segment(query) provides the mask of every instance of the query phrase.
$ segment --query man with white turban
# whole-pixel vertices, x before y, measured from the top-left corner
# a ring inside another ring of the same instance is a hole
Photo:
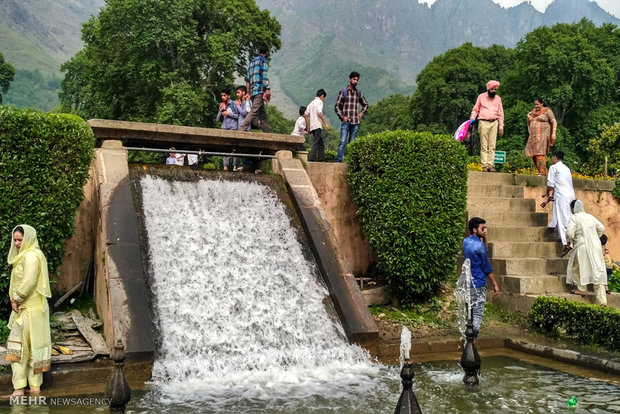
[[[483,93],[479,95],[472,110],[470,118],[473,120],[477,118],[479,122],[478,129],[480,135],[482,171],[488,171],[495,172],[494,163],[497,134],[502,136],[504,132],[504,115],[502,101],[496,94],[501,82],[494,80],[490,80],[486,86],[487,92]]]

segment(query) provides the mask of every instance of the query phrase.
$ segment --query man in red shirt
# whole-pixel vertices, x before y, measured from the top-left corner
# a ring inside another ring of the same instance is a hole
[[[487,92],[479,95],[473,108],[470,117],[472,120],[477,118],[479,122],[478,130],[480,135],[482,171],[488,171],[495,172],[494,165],[495,150],[498,130],[501,137],[504,132],[504,115],[502,101],[500,97],[496,95],[500,82],[491,79],[486,86]]]

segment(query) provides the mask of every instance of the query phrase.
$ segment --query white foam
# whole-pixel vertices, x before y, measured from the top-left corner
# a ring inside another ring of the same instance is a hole
[[[314,265],[306,260],[291,221],[272,189],[259,183],[204,180],[196,182],[169,181],[145,175],[141,180],[144,220],[149,242],[150,277],[160,345],[153,368],[152,384],[167,398],[174,400],[221,398],[273,398],[274,393],[303,395],[309,393],[351,393],[352,388],[371,390],[377,386],[376,378],[382,366],[372,361],[364,349],[348,343],[339,321],[326,311],[327,290],[318,280],[319,275]]]

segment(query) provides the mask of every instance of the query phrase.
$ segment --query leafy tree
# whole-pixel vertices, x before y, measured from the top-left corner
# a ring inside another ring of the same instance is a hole
[[[605,129],[599,137],[590,140],[589,149],[591,152],[591,156],[588,164],[589,172],[599,174],[603,172],[605,161],[605,157],[607,157],[608,171],[612,172],[616,174],[620,174],[620,124],[617,124]]]
[[[2,102],[2,96],[7,92],[12,81],[15,73],[15,68],[9,63],[4,61],[4,57],[2,53],[0,53],[0,105]]]
[[[171,123],[188,125],[213,126],[220,88],[232,84],[237,75],[245,76],[249,59],[256,54],[257,45],[264,42],[272,51],[280,48],[280,24],[265,10],[260,10],[253,0],[107,0],[98,17],[93,17],[83,26],[82,37],[85,47],[60,68],[66,74],[59,97],[64,111],[72,110],[86,118],[96,117],[114,119]]]
[[[468,119],[477,95],[483,91],[487,81],[491,79],[501,80],[506,72],[511,66],[514,59],[513,51],[502,46],[494,45],[488,48],[475,47],[470,43],[466,43],[459,47],[449,50],[444,54],[436,57],[423,69],[417,77],[417,88],[411,99],[411,109],[414,127],[419,130],[434,130],[438,132],[451,133],[457,128],[459,124]],[[444,131],[437,131],[438,127]]]
[[[530,102],[537,96],[542,97],[553,110],[559,122],[566,126],[575,140],[572,144],[574,149],[580,157],[585,158],[589,137],[585,134],[592,134],[603,121],[609,123],[618,118],[617,104],[620,96],[620,33],[615,25],[605,24],[599,28],[585,19],[576,24],[558,24],[551,27],[540,27],[525,36],[516,46],[516,59],[514,68],[506,77],[504,93],[505,100],[508,105],[519,100]],[[604,110],[599,108],[609,106]]]
[[[405,130],[412,128],[413,124],[411,117],[410,106],[410,97],[399,94],[395,94],[387,98],[381,100],[375,104],[370,106],[361,123],[360,127],[359,136],[386,131],[393,131],[399,129]]]
[[[267,113],[268,119],[272,134],[273,133],[286,134],[290,134],[293,130],[296,121],[285,118],[283,114],[273,105],[267,105],[265,106]]]

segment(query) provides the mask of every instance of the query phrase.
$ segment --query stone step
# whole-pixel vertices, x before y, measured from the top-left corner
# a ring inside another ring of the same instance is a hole
[[[524,294],[546,294],[558,292],[568,293],[573,288],[565,283],[566,278],[564,275],[560,276],[544,275],[523,276],[505,275],[501,275],[496,278],[500,291],[505,292]]]
[[[559,236],[556,230],[546,227],[541,226],[537,227],[507,226],[490,226],[488,229],[488,240],[494,242],[506,242],[510,241],[519,242],[539,242],[560,241]]]
[[[493,184],[512,185],[515,183],[513,174],[503,173],[490,173],[486,172],[470,171],[468,174],[468,185],[477,184]]]
[[[488,227],[499,226],[546,226],[548,222],[548,217],[547,213],[524,212],[512,211],[497,211],[489,209],[485,208],[468,209],[468,220],[472,217],[480,217],[486,220]]]
[[[509,185],[493,184],[489,185],[485,184],[468,184],[468,197],[489,197],[524,198],[524,187],[516,185]]]
[[[533,275],[540,275],[544,274],[553,275],[565,275],[567,267],[568,259],[566,256],[563,258],[553,258],[549,259],[537,258],[492,258],[491,262],[495,275],[508,275],[512,276]]]
[[[502,211],[536,212],[536,203],[534,199],[517,198],[481,197],[468,196],[467,203],[467,209],[484,209]]]
[[[561,243],[551,241],[549,242],[493,242],[489,243],[488,248],[490,257],[495,258],[537,258],[550,259],[559,258],[563,250],[563,247]]]

